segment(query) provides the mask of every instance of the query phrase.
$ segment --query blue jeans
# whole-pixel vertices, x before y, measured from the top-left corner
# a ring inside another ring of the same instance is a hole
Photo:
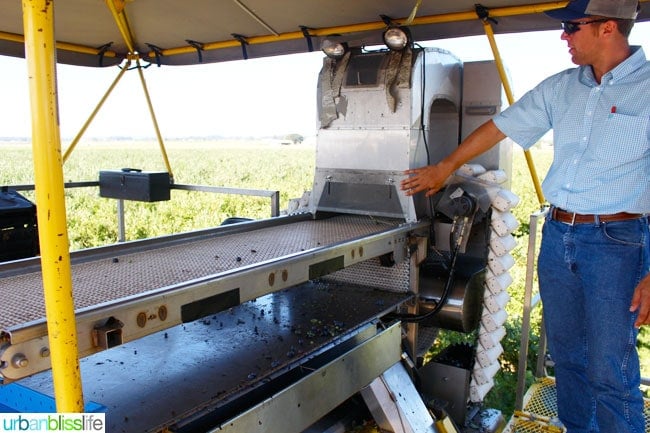
[[[538,261],[538,274],[550,354],[554,362],[559,417],[569,433],[599,432],[604,433],[644,432],[643,401],[639,388],[640,382],[639,361],[635,345],[638,331],[633,326],[637,313],[628,312],[635,287],[648,272],[650,264],[650,239],[647,218],[604,223],[570,225],[547,218],[543,228],[542,244]]]

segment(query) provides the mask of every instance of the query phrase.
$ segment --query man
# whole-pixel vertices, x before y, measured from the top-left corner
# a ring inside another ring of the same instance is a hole
[[[550,352],[555,364],[559,416],[569,433],[596,432],[607,433],[644,432],[643,405],[640,383],[639,363],[635,345],[638,327],[650,323],[650,236],[647,216],[650,211],[650,66],[641,47],[630,47],[627,39],[638,10],[637,0],[572,0],[566,7],[546,12],[549,16],[561,20],[563,31],[561,38],[567,42],[572,61],[579,66],[548,78],[506,110],[478,128],[448,157],[436,165],[409,170],[400,187],[410,195],[425,191],[428,197],[442,188],[447,178],[463,164],[482,153],[507,136],[527,149],[551,128],[554,135],[554,161],[543,183],[544,194],[551,205],[543,230],[543,237],[538,264],[538,272]]]

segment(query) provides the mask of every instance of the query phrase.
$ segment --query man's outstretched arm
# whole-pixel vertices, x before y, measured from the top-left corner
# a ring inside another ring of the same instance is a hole
[[[401,188],[410,196],[422,191],[426,191],[426,196],[430,196],[434,194],[443,187],[446,180],[453,172],[467,162],[487,151],[500,141],[507,137],[496,126],[492,120],[489,120],[475,130],[461,143],[457,149],[436,165],[431,165],[419,168],[411,169],[404,172],[409,177],[402,181]]]

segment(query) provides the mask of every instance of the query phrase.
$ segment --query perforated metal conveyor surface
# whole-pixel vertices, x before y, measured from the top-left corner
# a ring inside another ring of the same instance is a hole
[[[269,226],[260,226],[253,223],[240,224],[241,227],[227,226],[199,233],[195,236],[161,238],[144,243],[136,242],[94,250],[89,254],[72,258],[72,277],[76,310],[144,293],[199,278],[222,273],[238,268],[313,249],[381,232],[399,226],[400,220],[384,219],[379,220],[364,216],[342,215],[330,218],[315,220],[308,218],[278,218]],[[0,266],[0,292],[2,299],[0,310],[0,329],[8,329],[32,321],[42,319],[45,315],[41,272],[32,266],[28,272],[22,272],[13,265],[8,270]]]

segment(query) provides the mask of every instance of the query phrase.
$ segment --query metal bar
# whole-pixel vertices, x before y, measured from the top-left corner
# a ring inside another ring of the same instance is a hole
[[[42,273],[49,345],[48,352],[41,352],[41,357],[48,353],[52,364],[54,392],[58,412],[82,412],[84,408],[82,387],[77,348],[77,335],[72,288],[71,268],[67,230],[58,112],[56,80],[56,57],[54,39],[54,3],[47,0],[23,0],[23,21],[25,36],[25,48],[29,76],[32,118],[32,141],[37,204],[39,208],[38,220]],[[24,355],[17,353],[11,361],[20,365],[26,361]]]
[[[135,53],[135,46],[133,42],[133,37],[130,30],[124,11],[124,2],[119,2],[120,6],[116,5],[116,0],[105,0],[105,2],[113,16],[115,22],[130,53]]]
[[[276,217],[280,215],[280,192],[276,190],[262,190],[239,188],[221,187],[202,185],[178,184],[171,184],[170,189],[189,191],[216,193],[264,197],[270,198],[271,217]],[[124,207],[120,209],[120,205],[118,202],[118,241],[122,243],[125,239],[124,232]],[[99,187],[99,181],[83,181],[81,182],[68,182],[64,184],[64,188]],[[11,185],[11,189],[18,191],[33,191],[36,187],[32,184],[23,184],[21,185]],[[122,229],[120,229],[120,218],[122,222]]]
[[[57,50],[62,50],[84,54],[97,55],[101,54],[106,57],[114,58],[118,56],[114,51],[106,50],[108,51],[103,51],[95,47],[91,47],[63,42],[56,42],[56,46]],[[0,31],[0,40],[5,40],[20,43],[24,43],[25,39],[23,35],[7,32]]]
[[[274,35],[277,36],[280,34],[276,31],[256,14],[249,8],[239,0],[233,0],[236,4],[250,16],[267,30]]]
[[[190,191],[197,191],[214,193],[231,194],[265,197],[271,198],[271,217],[276,217],[280,215],[280,191],[246,189],[225,187],[219,187],[199,185],[174,184],[169,188],[174,189]]]
[[[126,238],[125,231],[125,220],[124,203],[124,199],[117,199],[117,214],[118,236],[118,242],[125,242]]]
[[[121,70],[113,82],[90,115],[63,155],[63,163],[65,163],[72,152],[92,121],[101,108],[108,97],[129,67],[130,62],[129,60]]]
[[[518,365],[518,375],[515,405],[515,410],[523,410],[523,404],[527,364],[528,347],[530,339],[531,318],[532,306],[531,301],[532,297],[535,269],[536,247],[539,219],[545,216],[548,210],[541,210],[530,215],[529,232],[529,238],[527,254],[525,286],[523,305],[523,314],[521,332],[521,336]],[[541,305],[541,303],[536,303],[536,305]]]
[[[276,217],[280,215],[280,195],[279,191],[275,191],[273,195],[271,197],[271,215],[272,217]]]
[[[170,163],[167,154],[162,136],[160,131],[151,100],[150,96],[142,70],[139,59],[136,59],[137,67],[141,83],[148,108],[159,145],[162,156],[166,167],[171,179],[172,184],[174,178]]]
[[[495,38],[491,23],[486,19],[482,20],[485,32],[488,38],[496,64],[509,104],[512,105],[515,101],[513,93],[503,63]],[[536,194],[540,205],[544,206],[545,200],[537,172],[529,150],[525,150],[524,154]],[[494,12],[490,9],[490,16]]]
[[[175,184],[170,186],[171,189],[190,191],[208,192],[212,193],[233,194],[266,197],[272,197],[280,192],[277,191],[237,188],[200,185],[180,184]]]
[[[99,186],[99,181],[82,181],[80,182],[68,182],[64,183],[64,188],[72,188],[91,187],[95,187]],[[22,184],[20,185],[10,185],[9,187],[14,190],[19,191],[35,191],[35,185],[31,184]]]
[[[543,317],[540,324],[540,332],[538,348],[538,353],[536,366],[535,377],[543,377],[547,375],[546,366],[546,359],[547,343],[545,327]]]

